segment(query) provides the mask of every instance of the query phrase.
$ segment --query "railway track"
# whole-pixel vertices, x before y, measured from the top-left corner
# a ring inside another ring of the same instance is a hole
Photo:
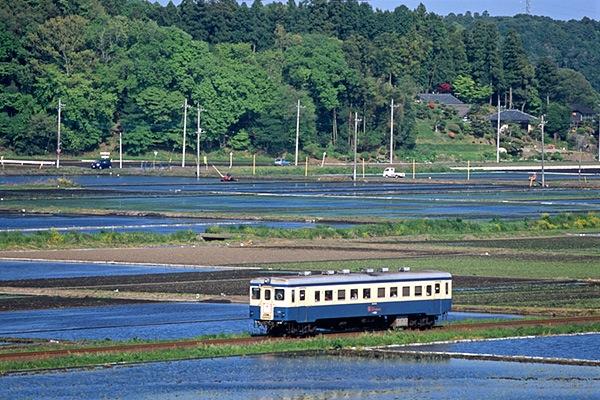
[[[245,345],[269,341],[292,340],[307,340],[303,338],[275,338],[264,336],[252,336],[254,337],[173,341],[154,343],[140,343],[106,346],[36,351],[28,351],[0,354],[0,362],[9,361],[26,361],[46,358],[61,357],[75,355],[124,352],[129,353],[187,348],[203,346]],[[600,322],[600,316],[590,316],[588,317],[573,317],[510,321],[455,324],[438,328],[444,330],[472,330],[502,327],[538,326],[553,326],[565,324],[576,324],[596,322]],[[358,336],[364,332],[327,333],[328,338]]]

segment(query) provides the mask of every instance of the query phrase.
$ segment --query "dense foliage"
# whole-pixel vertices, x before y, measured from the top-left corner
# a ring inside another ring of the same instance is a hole
[[[300,99],[301,146],[307,154],[317,156],[324,150],[333,155],[350,152],[357,111],[360,118],[358,151],[373,153],[388,147],[390,100],[395,99],[395,148],[411,149],[415,144],[415,121],[419,112],[413,98],[418,92],[451,91],[466,101],[484,104],[499,95],[518,108],[536,114],[547,111],[557,116],[552,129],[563,129],[571,103],[596,108],[600,83],[600,22],[589,20],[562,22],[544,18],[521,15],[511,18],[493,18],[486,15],[436,16],[420,5],[414,12],[403,6],[391,11],[373,10],[369,4],[353,0],[311,0],[263,5],[260,0],[248,5],[231,0],[183,0],[179,6],[153,4],[140,0],[0,1],[0,145],[21,154],[52,153],[56,148],[56,110],[59,98],[64,103],[62,147],[65,152],[77,153],[116,146],[116,135],[122,131],[126,152],[137,155],[155,149],[178,150],[182,147],[183,101],[189,99],[188,132],[195,132],[197,105],[201,105],[202,151],[226,148],[279,154],[292,150],[295,136],[296,103]]]

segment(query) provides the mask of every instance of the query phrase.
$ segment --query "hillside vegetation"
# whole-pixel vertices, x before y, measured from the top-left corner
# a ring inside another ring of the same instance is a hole
[[[116,149],[118,134],[122,132],[125,151],[132,156],[158,151],[176,153],[182,148],[183,104],[188,99],[188,147],[194,151],[197,117],[200,113],[202,152],[247,152],[277,155],[293,150],[298,99],[300,103],[300,145],[306,155],[320,158],[324,150],[332,157],[345,158],[350,154],[355,126],[359,130],[358,150],[365,159],[385,159],[389,147],[390,101],[395,99],[394,146],[398,156],[423,159],[485,159],[490,155],[493,130],[486,118],[498,95],[504,103],[511,92],[512,106],[535,115],[548,114],[547,134],[558,143],[583,148],[596,145],[592,122],[574,131],[569,129],[570,106],[576,104],[591,108],[600,103],[600,22],[587,19],[567,22],[522,15],[511,18],[493,18],[486,15],[437,16],[421,6],[414,10],[401,6],[392,11],[373,10],[369,4],[352,0],[314,0],[265,4],[255,0],[250,6],[231,0],[184,0],[178,7],[170,3],[165,7],[140,0],[2,1],[0,10],[0,148],[21,155],[53,154],[56,150],[56,117],[59,98],[62,103],[62,152],[70,155]],[[449,92],[474,106],[471,117],[466,122],[451,110],[414,102],[418,92]],[[516,157],[526,144],[539,139],[539,131],[524,132],[514,128],[503,146]]]

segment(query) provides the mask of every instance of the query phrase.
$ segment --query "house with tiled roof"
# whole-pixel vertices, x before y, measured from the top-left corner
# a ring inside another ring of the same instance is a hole
[[[515,124],[520,126],[520,127],[528,132],[532,131],[537,123],[537,118],[529,114],[519,110],[515,109],[509,109],[505,110],[501,110],[500,114],[500,118],[501,130],[508,126],[508,124]],[[488,120],[491,122],[494,127],[497,126],[498,117],[498,113],[495,113],[488,116]]]
[[[470,109],[470,105],[462,102],[462,101],[451,94],[447,93],[423,93],[417,95],[419,101],[429,104],[438,104],[454,109],[460,117],[464,117],[468,113]]]

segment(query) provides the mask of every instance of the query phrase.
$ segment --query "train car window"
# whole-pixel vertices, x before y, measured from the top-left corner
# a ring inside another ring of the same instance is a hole
[[[427,285],[426,288],[426,292],[427,296],[431,296],[432,294],[432,287],[431,285]]]
[[[320,300],[320,291],[315,291],[315,302],[319,302]]]
[[[410,295],[410,287],[408,286],[404,286],[402,289],[402,296],[405,297],[409,297]]]
[[[279,301],[283,301],[284,299],[284,289],[275,289],[275,300]]]
[[[351,289],[350,291],[350,295],[351,299],[358,299],[358,289]]]
[[[385,288],[378,288],[378,298],[384,298],[385,296]]]
[[[253,287],[251,290],[251,298],[255,300],[261,299],[260,298],[260,288],[256,287]]]
[[[369,299],[371,296],[371,290],[367,288],[363,289],[363,298],[365,299]]]
[[[291,293],[291,302],[294,303],[295,301],[295,290],[292,290]]]
[[[435,285],[435,294],[440,294],[440,285],[441,284],[437,283]]]
[[[264,299],[266,300],[270,300],[271,298],[271,290],[267,289],[264,292]]]
[[[299,300],[301,301],[305,301],[305,290],[300,290],[299,295]]]
[[[340,300],[345,300],[345,290],[338,290],[337,295],[337,299]]]
[[[324,300],[327,301],[332,301],[333,299],[333,291],[331,290],[326,290],[324,293]]]
[[[422,286],[415,286],[415,296],[422,296]]]
[[[391,287],[390,290],[390,297],[394,298],[398,296],[398,287]]]
[[[448,294],[449,294],[449,284],[447,281],[445,284],[445,293]]]

